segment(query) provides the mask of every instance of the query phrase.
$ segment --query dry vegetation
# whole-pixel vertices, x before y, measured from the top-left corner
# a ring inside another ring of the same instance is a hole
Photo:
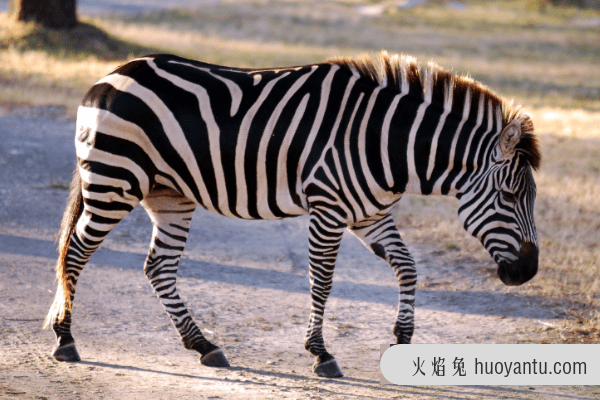
[[[53,31],[32,23],[21,23],[14,21],[5,14],[0,14],[0,100],[22,102],[34,104],[57,104],[67,106],[72,117],[77,106],[86,90],[96,81],[125,60],[135,55],[156,52],[154,48],[124,41],[108,34],[97,26],[84,21],[71,31]]]
[[[18,26],[5,15],[0,15],[0,99],[32,103],[63,104],[73,116],[77,103],[91,84],[128,57],[162,50],[216,63],[240,66],[266,66],[304,64],[323,60],[330,56],[380,50],[412,54],[424,61],[431,59],[462,74],[468,73],[500,93],[526,105],[540,135],[544,159],[542,169],[536,176],[538,195],[536,214],[540,240],[540,273],[525,289],[529,293],[544,296],[565,314],[565,325],[550,340],[574,342],[599,342],[600,316],[600,119],[600,29],[589,24],[600,17],[599,11],[547,7],[542,9],[538,0],[497,1],[466,1],[468,9],[456,10],[432,1],[428,6],[399,11],[386,1],[257,1],[209,3],[197,11],[175,10],[132,16],[90,20],[72,32],[52,32],[30,24]],[[456,199],[408,196],[396,214],[402,232],[410,242],[435,243],[444,255],[457,261],[476,260],[483,264],[482,273],[492,271],[492,261],[479,243],[464,232],[456,219]],[[381,16],[369,16],[359,13],[357,6],[380,7]]]

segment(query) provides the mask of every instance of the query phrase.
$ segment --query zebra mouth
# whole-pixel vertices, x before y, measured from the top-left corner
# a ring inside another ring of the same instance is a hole
[[[520,251],[516,254],[518,258],[512,262],[508,262],[504,261],[499,263],[498,272],[498,276],[503,283],[508,286],[514,286],[521,285],[531,279],[536,275],[538,268],[538,254],[539,252],[537,246],[529,242],[525,242],[521,244]]]

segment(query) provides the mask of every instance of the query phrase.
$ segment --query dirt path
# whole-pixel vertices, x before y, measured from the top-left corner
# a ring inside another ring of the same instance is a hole
[[[325,339],[345,373],[345,378],[328,380],[315,377],[309,369],[313,361],[302,345],[309,309],[306,244],[307,218],[282,221],[242,221],[197,211],[180,269],[179,287],[183,298],[210,339],[223,347],[233,366],[230,370],[201,367],[195,354],[185,350],[141,271],[151,233],[150,221],[141,208],[136,209],[112,233],[81,276],[77,294],[73,330],[83,362],[72,364],[58,363],[49,356],[54,341],[53,333],[39,329],[54,293],[53,267],[56,257],[53,240],[60,221],[74,159],[73,137],[74,121],[60,119],[56,109],[40,108],[5,110],[0,119],[0,335],[0,397],[29,399],[58,398],[120,398],[137,399],[160,398],[378,398],[411,397],[558,398],[593,398],[600,395],[597,388],[549,387],[400,387],[378,384],[379,345],[390,342],[397,301],[397,285],[391,269],[369,252],[351,234],[344,237],[334,280],[334,288],[326,310]],[[502,343],[536,339],[545,324],[555,324],[556,313],[539,307],[536,300],[502,288],[498,280],[477,272],[475,264],[451,265],[432,249],[410,246],[418,261],[421,284],[417,298],[415,343]]]

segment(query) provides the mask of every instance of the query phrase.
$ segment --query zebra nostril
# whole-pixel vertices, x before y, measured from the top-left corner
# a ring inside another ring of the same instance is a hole
[[[525,258],[535,258],[537,259],[539,251],[538,252],[538,247],[534,244],[530,242],[524,242],[522,243],[521,243],[519,251],[516,255],[520,258],[518,259]]]

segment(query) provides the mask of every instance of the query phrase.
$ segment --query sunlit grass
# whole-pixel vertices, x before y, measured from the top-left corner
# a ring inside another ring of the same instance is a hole
[[[32,51],[22,52],[12,49],[0,51],[0,92],[2,101],[15,101],[32,104],[46,104],[65,105],[69,116],[74,117],[77,107],[86,91],[93,83],[119,65],[119,62],[109,61],[101,61],[94,57],[83,60],[58,59],[47,54],[42,51]]]
[[[538,133],[550,133],[555,135],[582,138],[600,138],[600,112],[594,112],[578,109],[569,109],[549,108],[545,107],[528,110],[528,112],[535,122],[535,128]],[[597,164],[600,165],[600,160]]]
[[[390,13],[397,17],[424,23],[453,28],[507,32],[523,29],[540,28],[563,28],[571,19],[597,16],[597,12],[590,10],[584,10],[573,7],[553,7],[548,1],[544,12],[540,12],[540,0],[508,0],[504,1],[474,0],[462,0],[469,7],[465,9],[458,9],[450,7],[444,7],[441,1],[431,1],[428,7],[417,7],[399,12]]]
[[[0,12],[0,100],[34,104],[53,104],[66,106],[68,115],[74,118],[77,106],[85,93],[93,83],[130,57],[147,53],[156,52],[156,49],[122,40],[108,34],[96,26],[85,21],[79,24],[77,28],[69,31],[53,31],[34,23],[19,23]]]
[[[84,31],[96,36],[98,31],[112,32],[110,37],[103,36],[96,46],[96,51],[84,52],[68,51],[82,42],[81,38],[68,32],[55,32],[46,30],[32,23],[20,25],[0,13],[0,100],[37,104],[61,104],[66,106],[68,115],[74,117],[79,102],[91,85],[128,59],[155,52],[171,52],[212,63],[249,67],[283,66],[322,62],[332,55],[350,53],[337,48],[301,44],[291,45],[279,42],[264,43],[241,39],[237,40],[220,38],[193,31],[186,32],[144,24],[129,24],[112,20],[89,20]],[[51,50],[42,46],[47,42],[52,42]]]
[[[90,53],[103,60],[114,59],[125,60],[130,57],[157,51],[166,51],[215,63],[244,67],[295,65],[323,61],[332,55],[351,55],[366,51],[376,52],[382,49],[415,55],[423,62],[433,59],[442,66],[461,74],[469,74],[505,96],[534,107],[569,107],[600,111],[600,45],[597,28],[581,28],[571,22],[578,18],[583,19],[599,14],[572,8],[550,9],[542,14],[525,1],[468,1],[469,9],[462,11],[454,10],[432,0],[429,6],[397,11],[390,0],[385,13],[376,19],[357,14],[356,5],[370,2],[261,1],[241,1],[207,4],[195,11],[173,10],[149,13],[125,18],[88,21],[79,34],[62,41],[58,33],[41,31],[32,24],[16,29],[4,15],[0,15],[0,48],[10,49],[11,38],[15,50],[25,52],[44,44],[49,55],[62,60],[86,60]],[[109,42],[93,24],[111,33]],[[101,77],[92,68],[89,75],[96,79]]]
[[[42,51],[34,51],[20,52],[13,49],[9,49],[0,53],[0,72],[4,78],[10,76],[16,79],[25,79],[37,76],[42,76],[50,82],[57,84],[63,81],[70,82],[75,85],[85,85],[89,86],[94,83],[94,80],[105,75],[121,63],[113,61],[102,61],[94,57],[90,57],[84,60],[80,60],[58,59],[47,54]]]
[[[105,29],[114,33],[121,37],[131,41],[135,40],[146,45],[159,47],[179,54],[211,63],[241,67],[259,67],[299,65],[324,61],[333,54],[345,52],[338,47],[330,47],[300,43],[292,45],[274,40],[266,42],[256,41],[242,38],[236,39],[223,38],[218,36],[195,31],[183,31],[164,26],[159,26],[148,24],[136,24],[107,20],[100,20],[96,22]]]
[[[119,39],[85,20],[80,21],[75,28],[68,30],[54,30],[46,28],[33,22],[18,22],[4,13],[0,13],[0,50],[13,49],[21,52],[36,51],[41,51],[58,59],[66,59],[80,61],[85,61],[91,57],[108,61],[122,60],[141,53],[155,51],[155,49]]]

